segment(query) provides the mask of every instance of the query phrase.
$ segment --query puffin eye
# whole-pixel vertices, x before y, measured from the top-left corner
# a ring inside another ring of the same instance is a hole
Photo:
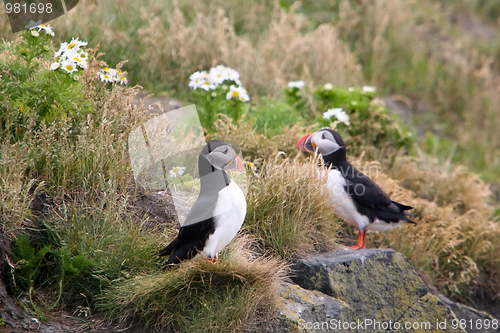
[[[228,152],[228,149],[227,146],[223,152],[225,154],[229,153]]]
[[[323,132],[322,137],[323,140],[326,139],[326,134],[324,133]]]

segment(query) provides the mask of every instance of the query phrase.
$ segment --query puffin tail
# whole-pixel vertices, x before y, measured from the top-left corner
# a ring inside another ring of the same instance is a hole
[[[410,210],[414,208],[411,206],[405,205],[391,200],[393,204],[395,204],[401,211],[405,217],[404,219],[409,223],[416,224],[416,222],[410,219],[413,215],[406,210]]]
[[[165,256],[171,253],[174,249],[178,247],[180,242],[178,238],[176,237],[174,240],[163,249],[160,251],[158,255],[161,256]]]

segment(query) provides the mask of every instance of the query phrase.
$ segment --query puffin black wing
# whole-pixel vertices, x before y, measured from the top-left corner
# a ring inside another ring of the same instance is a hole
[[[376,218],[386,222],[393,222],[397,223],[401,220],[405,220],[411,223],[416,223],[408,218],[412,215],[404,211],[412,209],[412,207],[392,201],[389,197],[378,185],[365,175],[350,165],[349,170],[353,171],[343,174],[346,181],[345,190],[352,199],[358,211],[369,218],[372,223]]]
[[[159,256],[164,256],[172,253],[171,257],[164,266],[163,269],[165,269],[169,266],[178,263],[182,260],[194,257],[199,251],[203,249],[208,238],[215,230],[215,222],[213,218],[210,218],[199,222],[185,226],[180,228],[178,236],[168,245],[164,249],[159,252]]]

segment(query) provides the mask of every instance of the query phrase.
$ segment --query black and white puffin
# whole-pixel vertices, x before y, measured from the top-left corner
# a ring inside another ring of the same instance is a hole
[[[406,223],[416,223],[410,219],[411,214],[405,211],[413,208],[391,200],[387,194],[371,179],[359,171],[347,161],[345,144],[339,133],[331,129],[323,129],[317,132],[305,135],[298,141],[297,148],[305,152],[313,153],[317,150],[323,159],[325,167],[328,169],[327,186],[330,196],[329,200],[336,214],[342,217],[345,221],[359,229],[358,243],[350,248],[356,249],[365,248],[366,244],[366,231],[386,231]]]
[[[176,238],[159,253],[160,257],[173,253],[163,267],[165,269],[178,263],[182,260],[192,258],[201,252],[217,261],[219,252],[230,243],[240,229],[246,216],[247,206],[245,195],[239,185],[230,178],[226,171],[243,171],[242,161],[236,152],[228,143],[218,140],[212,140],[206,144],[198,158],[198,163],[200,179],[200,193],[197,200],[189,212]]]

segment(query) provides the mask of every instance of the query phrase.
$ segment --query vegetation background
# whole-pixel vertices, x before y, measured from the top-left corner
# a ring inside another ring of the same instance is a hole
[[[258,320],[259,308],[271,309],[277,286],[286,274],[286,263],[309,253],[326,250],[353,237],[353,232],[331,213],[314,172],[314,161],[308,161],[294,147],[300,135],[325,125],[322,115],[328,108],[343,107],[351,116],[351,127],[336,124],[348,144],[350,161],[363,169],[379,171],[371,175],[393,199],[412,205],[418,226],[370,236],[370,246],[389,246],[407,256],[427,281],[449,297],[498,314],[500,287],[500,210],[499,206],[500,160],[500,3],[495,0],[445,0],[223,1],[110,1],[82,0],[71,12],[50,23],[56,33],[51,50],[77,36],[105,54],[98,58],[113,67],[123,60],[131,88],[137,84],[158,95],[201,104],[201,99],[188,86],[190,74],[222,64],[238,70],[251,99],[239,121],[223,116],[213,124],[206,124],[208,135],[239,144],[245,157],[259,168],[250,173],[249,208],[242,241],[227,250],[220,267],[209,267],[203,262],[187,263],[175,272],[161,273],[156,251],[176,232],[173,221],[157,224],[149,210],[139,209],[146,194],[135,188],[126,150],[128,132],[152,115],[133,103],[136,89],[102,85],[96,76],[101,64],[97,60],[76,82],[56,79],[47,70],[53,59],[47,54],[30,70],[19,55],[20,34],[11,34],[7,15],[0,16],[0,37],[7,41],[0,50],[1,125],[0,190],[1,230],[13,243],[5,270],[11,291],[39,318],[65,306],[89,315],[95,312],[126,325],[138,321],[157,329],[198,327],[200,331],[238,330]],[[207,319],[227,306],[235,309],[234,316],[221,316],[206,326]],[[286,88],[291,80],[305,80],[305,88]],[[361,86],[377,86],[376,94],[362,94]],[[389,114],[386,104],[401,116]],[[266,255],[255,258],[255,248]],[[325,88],[326,82],[334,85],[333,91]],[[55,98],[44,101],[47,91]]]

